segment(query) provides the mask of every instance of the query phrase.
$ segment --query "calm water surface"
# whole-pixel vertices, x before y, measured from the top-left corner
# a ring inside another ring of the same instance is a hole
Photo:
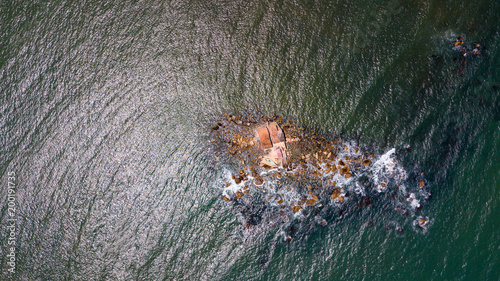
[[[497,280],[500,275],[499,172],[500,2],[491,0],[465,1],[343,1],[3,1],[0,5],[0,204],[1,280]],[[399,157],[411,172],[425,171],[433,197],[422,209],[433,221],[426,232],[411,228],[411,220],[400,220],[406,226],[403,236],[382,226],[392,223],[379,208],[351,212],[324,227],[311,227],[290,243],[283,241],[276,228],[268,227],[253,239],[242,239],[239,216],[222,199],[223,174],[232,164],[214,160],[208,133],[223,113],[239,114],[248,112],[285,115],[322,134],[340,134],[382,151],[412,147]],[[8,272],[10,224],[8,187],[11,173],[15,173],[15,273]],[[452,50],[452,40],[463,35],[466,44],[481,43],[481,55],[460,57],[460,50]],[[373,227],[366,223],[369,218],[377,220]]]

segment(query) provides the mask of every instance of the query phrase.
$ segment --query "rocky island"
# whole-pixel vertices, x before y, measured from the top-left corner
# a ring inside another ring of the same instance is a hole
[[[301,221],[310,217],[320,225],[327,226],[328,220],[324,217],[331,217],[331,212],[337,210],[339,216],[343,215],[343,207],[350,201],[359,208],[372,206],[372,197],[382,194],[389,194],[395,212],[405,216],[413,216],[415,227],[425,227],[429,219],[420,214],[422,201],[427,201],[430,195],[423,175],[413,179],[413,183],[407,181],[408,175],[396,157],[396,149],[391,149],[380,155],[358,145],[356,141],[348,140],[333,136],[322,136],[312,131],[308,131],[294,123],[279,116],[268,117],[262,116],[258,118],[252,115],[247,117],[227,115],[212,128],[216,155],[235,165],[234,172],[228,172],[223,180],[222,197],[226,202],[230,202],[241,212],[244,229],[249,230],[264,225],[280,223],[286,225],[295,220]],[[397,225],[396,230],[401,233],[404,229]],[[291,239],[291,234],[285,234],[285,240]]]

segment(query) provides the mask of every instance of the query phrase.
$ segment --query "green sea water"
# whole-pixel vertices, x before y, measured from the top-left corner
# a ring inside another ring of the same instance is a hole
[[[500,154],[500,73],[500,2],[489,0],[467,1],[262,1],[4,1],[0,3],[0,280],[499,280],[500,272]],[[405,234],[394,233],[393,220],[376,204],[364,210],[353,208],[341,217],[333,216],[326,227],[311,226],[286,243],[276,226],[263,227],[253,238],[244,239],[237,212],[222,200],[223,173],[233,166],[214,157],[209,132],[223,113],[284,115],[311,130],[326,135],[340,135],[382,152],[396,148],[409,173],[424,173],[432,196],[421,211],[432,220],[426,232],[413,227],[411,219],[400,218]],[[481,45],[481,54],[463,56],[452,46],[459,35],[469,47],[476,42]],[[12,246],[15,254],[15,269],[9,263]]]

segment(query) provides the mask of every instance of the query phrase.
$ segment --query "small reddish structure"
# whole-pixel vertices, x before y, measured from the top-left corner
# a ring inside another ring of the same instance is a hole
[[[262,149],[268,149],[273,147],[269,134],[269,131],[267,127],[259,127],[257,130],[258,138],[261,144]]]
[[[286,164],[288,154],[287,156],[286,140],[283,132],[280,126],[275,122],[263,124],[255,128],[256,136],[259,141],[264,153],[260,165],[264,167],[269,167],[273,168],[282,167]]]

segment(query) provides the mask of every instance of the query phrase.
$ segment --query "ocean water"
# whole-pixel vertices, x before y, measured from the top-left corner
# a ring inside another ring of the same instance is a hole
[[[499,154],[500,86],[500,2],[491,0],[465,1],[128,1],[5,1],[0,4],[0,244],[1,280],[500,280]],[[245,239],[238,213],[222,199],[225,174],[235,168],[233,164],[215,157],[209,131],[224,114],[284,115],[316,133],[353,139],[381,154],[396,149],[398,159],[410,175],[423,173],[432,197],[421,209],[432,221],[425,231],[412,227],[412,219],[399,218],[405,233],[395,233],[392,217],[378,203],[361,210],[354,205],[342,216],[331,215],[328,226],[306,225],[289,243],[283,239],[278,226],[263,226],[256,235]],[[480,43],[480,55],[463,54],[452,43],[460,35],[467,46]]]

